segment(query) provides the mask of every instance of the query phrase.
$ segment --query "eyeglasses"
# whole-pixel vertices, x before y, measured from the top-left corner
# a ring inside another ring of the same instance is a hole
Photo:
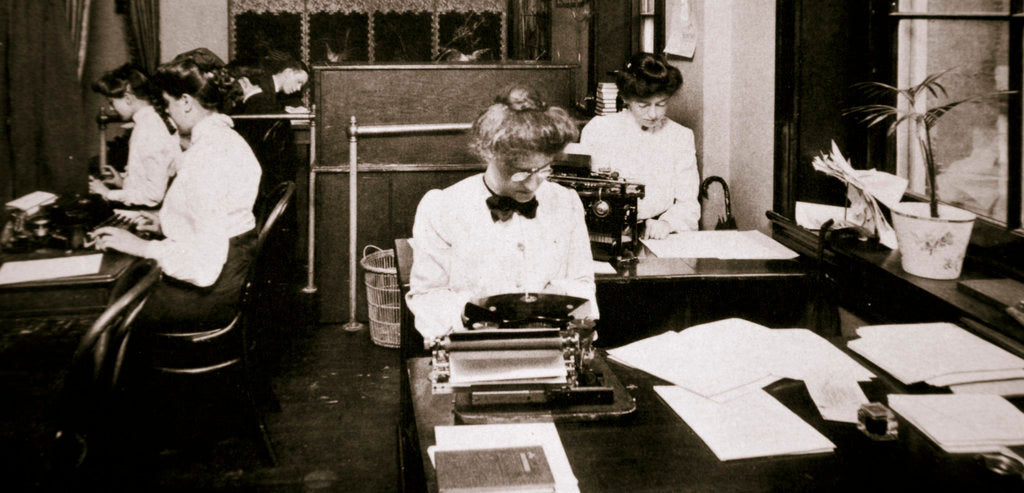
[[[527,170],[519,171],[511,175],[510,180],[517,183],[526,181],[535,175],[545,178],[549,177],[552,173],[552,167],[553,161],[549,161],[545,165]]]

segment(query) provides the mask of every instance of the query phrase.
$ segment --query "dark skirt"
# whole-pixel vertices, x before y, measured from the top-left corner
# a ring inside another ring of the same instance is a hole
[[[208,287],[200,287],[166,276],[159,281],[137,317],[137,327],[143,331],[174,332],[189,332],[226,326],[231,321],[237,310],[246,276],[254,257],[257,235],[254,229],[230,239],[228,255],[221,272],[214,284]]]

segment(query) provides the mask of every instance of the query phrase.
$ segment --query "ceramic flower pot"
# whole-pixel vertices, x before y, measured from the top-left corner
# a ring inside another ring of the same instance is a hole
[[[901,262],[903,270],[913,275],[933,279],[955,279],[959,277],[975,219],[975,214],[955,207],[939,204],[939,218],[930,217],[928,202],[902,202],[892,209],[893,226],[895,230],[899,249],[901,253]]]

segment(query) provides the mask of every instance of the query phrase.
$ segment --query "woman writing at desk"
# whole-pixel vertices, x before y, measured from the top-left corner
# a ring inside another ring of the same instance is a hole
[[[589,299],[590,318],[597,318],[592,257],[581,198],[574,191],[547,181],[554,157],[578,136],[575,121],[561,108],[547,106],[531,89],[517,86],[509,89],[477,118],[471,130],[471,149],[488,165],[484,173],[471,176],[445,189],[428,191],[418,205],[413,230],[414,257],[407,302],[426,345],[455,328],[462,328],[461,313],[467,301],[479,297],[516,292],[547,292]]]
[[[618,72],[616,84],[627,109],[623,112],[594,118],[582,130],[580,143],[592,157],[592,164],[595,169],[608,168],[619,172],[621,176],[645,185],[645,197],[638,202],[638,220],[643,223],[643,238],[662,239],[674,232],[697,230],[700,216],[700,206],[697,198],[699,183],[693,131],[667,118],[666,113],[669,99],[677,92],[683,82],[681,72],[662,58],[649,53],[639,53],[634,55],[624,70]]]
[[[162,90],[168,113],[182,133],[191,137],[191,146],[182,155],[176,178],[171,185],[158,215],[148,215],[149,221],[138,229],[162,233],[164,240],[148,241],[122,229],[107,227],[96,230],[96,244],[101,250],[113,249],[141,257],[156,259],[165,275],[151,295],[139,317],[141,323],[158,323],[165,328],[207,328],[226,324],[232,317],[253,252],[256,236],[253,209],[261,175],[260,166],[248,145],[232,128],[232,120],[224,114],[238,97],[236,85],[225,69],[199,65],[188,58],[160,66],[153,79]]]
[[[181,153],[178,137],[172,124],[157,109],[162,103],[160,91],[141,71],[127,63],[121,67],[105,74],[92,85],[94,91],[107,97],[110,105],[123,120],[130,120],[135,124],[129,138],[128,157],[123,175],[112,169],[102,171],[111,177],[101,180],[90,176],[89,185],[90,192],[102,196],[105,200],[118,202],[131,206],[156,207],[162,202],[170,176],[174,174],[174,166]]]

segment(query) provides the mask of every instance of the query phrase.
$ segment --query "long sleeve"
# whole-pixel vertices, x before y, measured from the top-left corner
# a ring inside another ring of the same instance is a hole
[[[163,121],[151,106],[139,110],[133,118],[135,123],[129,142],[129,153],[123,185],[120,190],[112,190],[106,194],[106,199],[126,204],[150,207],[159,205],[163,201],[169,178],[181,153],[177,136],[169,132]]]
[[[230,238],[254,229],[255,223],[252,208],[256,198],[261,173],[259,165],[245,141],[230,128],[230,120],[224,115],[215,115],[203,120],[193,131],[193,144],[183,156],[178,175],[169,190],[160,213],[161,226],[166,239],[148,243],[145,256],[156,260],[166,275],[201,287],[214,285],[226,260]]]
[[[599,169],[605,168],[618,171],[622,177],[645,185],[646,196],[638,202],[638,219],[643,220],[655,218],[667,221],[675,232],[694,230],[699,227],[700,205],[698,200],[699,178],[693,134],[691,130],[672,121],[667,121],[664,126],[656,131],[642,131],[629,114],[624,112],[595,118],[586,125],[581,133],[581,146],[592,155],[592,165]]]
[[[597,317],[592,257],[582,204],[575,192],[548,181],[537,191],[538,205],[535,219],[526,219],[516,214],[506,222],[493,222],[485,203],[489,193],[483,185],[482,175],[475,175],[444,190],[432,190],[425,195],[418,206],[414,224],[412,245],[414,253],[407,304],[415,316],[417,328],[428,345],[434,339],[462,326],[461,316],[466,302],[479,297],[516,292],[545,292],[578,296],[589,300],[590,313],[581,315]]]
[[[410,310],[415,314],[416,328],[428,343],[453,329],[461,326],[461,313],[465,303],[473,297],[471,292],[454,290],[451,282],[450,266],[452,262],[453,246],[446,234],[439,214],[442,199],[440,190],[430,190],[423,198],[417,208],[413,230],[413,242],[414,258],[410,276],[410,290],[407,300]]]
[[[696,161],[695,149],[692,143],[692,133],[690,133],[690,146],[683,145],[677,156],[677,163],[673,166],[674,174],[673,179],[674,183],[673,202],[671,206],[657,218],[671,224],[672,232],[692,231],[698,229],[701,211],[698,197],[700,182]]]

